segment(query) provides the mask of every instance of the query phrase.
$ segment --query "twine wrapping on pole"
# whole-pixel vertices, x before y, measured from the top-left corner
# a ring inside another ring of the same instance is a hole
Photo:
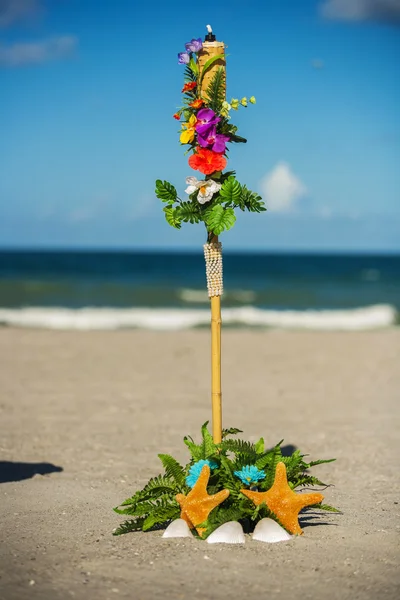
[[[221,296],[223,293],[223,275],[222,252],[222,244],[218,241],[213,241],[204,245],[204,252],[206,267],[206,272],[208,295],[210,298],[214,296]]]

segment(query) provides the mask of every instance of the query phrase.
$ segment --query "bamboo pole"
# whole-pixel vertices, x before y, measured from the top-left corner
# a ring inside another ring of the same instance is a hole
[[[210,297],[211,305],[211,390],[212,412],[212,431],[214,443],[219,444],[222,440],[222,402],[221,379],[221,328],[222,324],[221,313],[221,295]],[[216,235],[213,241],[218,242],[218,238]]]
[[[214,443],[222,443],[222,403],[221,380],[221,327],[222,323],[221,314],[222,272],[222,259],[221,248],[218,241],[218,236],[210,232],[208,241],[211,247],[206,252],[206,261],[207,279],[211,308],[211,392],[212,414],[212,432]],[[224,43],[215,40],[215,35],[207,36],[202,49],[198,55],[200,73],[207,60],[217,55],[221,57],[208,69],[203,78],[201,88],[201,95],[206,98],[206,91],[217,70],[222,67],[225,71]],[[214,269],[210,266],[214,261]],[[207,37],[212,40],[208,42]]]

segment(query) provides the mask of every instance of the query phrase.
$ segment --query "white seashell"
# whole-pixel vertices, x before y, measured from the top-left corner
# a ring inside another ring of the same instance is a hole
[[[227,543],[232,544],[245,543],[245,538],[244,533],[242,527],[239,522],[231,521],[225,523],[219,527],[208,536],[207,542],[211,544],[216,543]]]
[[[185,520],[181,519],[177,519],[171,522],[164,532],[162,536],[164,538],[173,538],[194,537],[190,529]]]
[[[260,541],[268,543],[273,543],[290,540],[292,536],[275,521],[270,518],[264,518],[258,522],[253,533],[252,538],[254,540]]]

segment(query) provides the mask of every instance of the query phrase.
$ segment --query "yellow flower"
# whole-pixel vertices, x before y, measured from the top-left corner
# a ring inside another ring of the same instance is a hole
[[[238,110],[239,106],[239,100],[234,98],[233,98],[230,103],[233,110]]]
[[[195,128],[197,120],[195,115],[191,115],[187,123],[182,123],[183,132],[182,130],[180,137],[180,143],[185,144],[191,143],[194,139],[195,135]]]
[[[240,102],[243,105],[241,106],[247,107],[247,98],[245,97],[243,97]]]
[[[253,96],[249,98],[249,102],[253,104],[257,103],[256,102],[256,98]]]

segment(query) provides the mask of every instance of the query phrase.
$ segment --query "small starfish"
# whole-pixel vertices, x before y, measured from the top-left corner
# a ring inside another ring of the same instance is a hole
[[[276,516],[284,527],[292,534],[303,534],[298,521],[298,513],[305,507],[321,502],[325,496],[318,493],[295,493],[289,486],[287,480],[286,466],[283,462],[279,462],[277,466],[273,485],[267,492],[254,492],[243,488],[240,492],[253,501],[256,506],[264,502],[267,506]]]
[[[180,494],[176,494],[176,499],[181,507],[181,518],[185,520],[190,528],[195,528],[201,537],[206,528],[200,528],[195,526],[206,520],[213,509],[224,501],[229,495],[229,490],[223,490],[214,495],[208,495],[207,490],[207,486],[210,475],[210,468],[206,463],[202,469],[199,478],[194,486],[187,496]]]

